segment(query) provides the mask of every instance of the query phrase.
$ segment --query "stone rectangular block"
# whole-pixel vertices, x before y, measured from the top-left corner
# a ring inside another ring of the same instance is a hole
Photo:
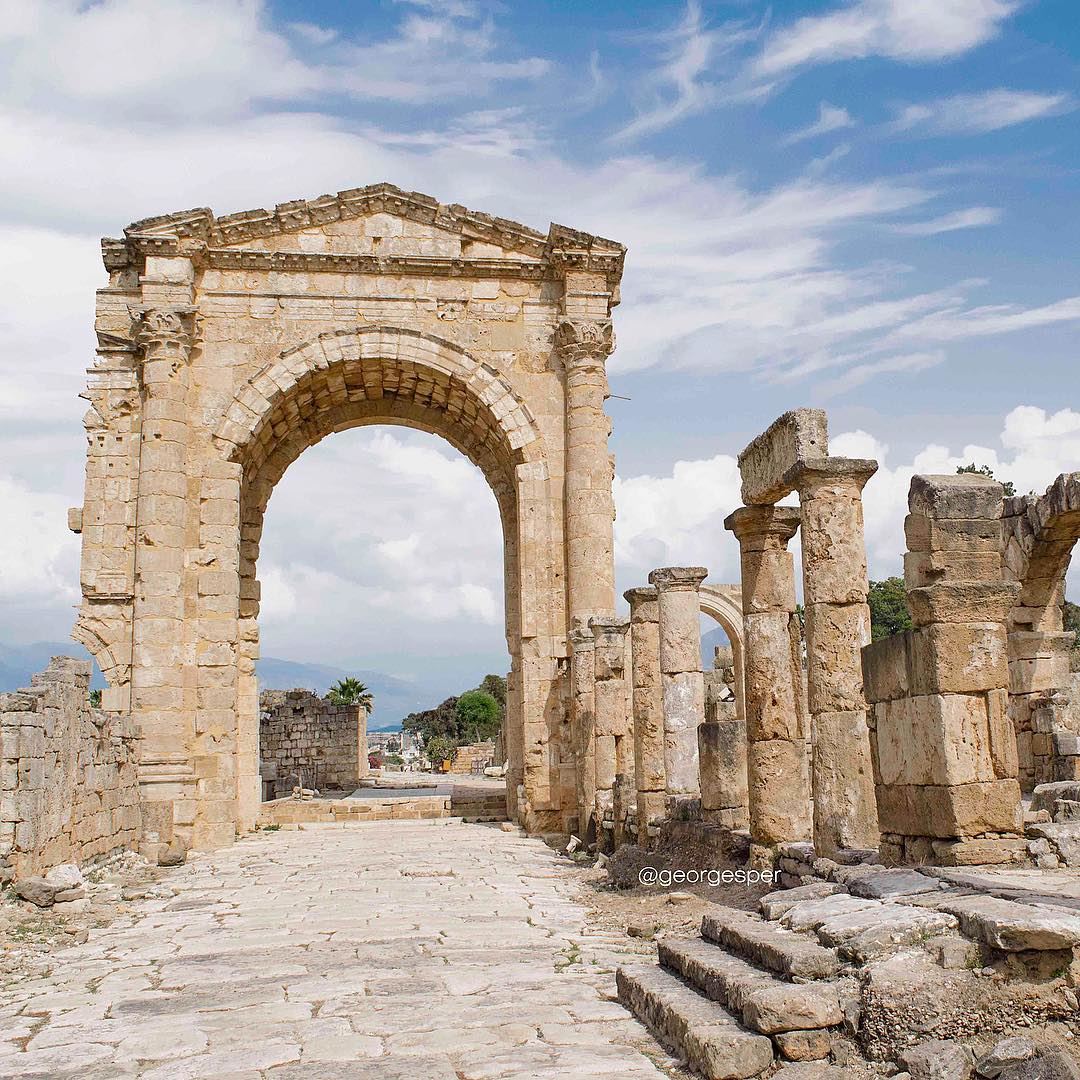
[[[703,723],[698,729],[701,798],[703,809],[720,809],[747,806],[747,752],[745,723],[735,720]]]
[[[910,512],[936,519],[979,519],[1000,520],[1003,507],[1003,486],[991,478],[977,474],[965,473],[941,475],[914,475],[910,482],[908,502]]]
[[[1019,594],[1020,584],[1010,582],[944,582],[931,586],[909,589],[907,596],[909,611],[916,627],[938,622],[954,623],[961,622],[1005,622]]]
[[[824,457],[828,454],[827,414],[821,409],[800,408],[783,414],[764,432],[753,440],[739,455],[738,462],[742,479],[742,500],[747,505],[765,505],[777,502],[793,490],[787,474],[804,459]]]
[[[1021,808],[1019,783],[1015,780],[996,780],[987,782],[952,786],[883,785],[877,788],[878,813],[882,832],[914,836],[928,836],[940,838],[974,838],[989,832],[1021,833]]]
[[[987,552],[1000,553],[1003,546],[1001,521],[997,519],[938,519],[911,512],[905,519],[905,535],[909,551],[918,552],[938,551],[947,552]]]
[[[940,581],[965,581],[995,583],[1002,580],[1001,558],[997,552],[935,552],[909,552],[904,555],[904,578],[907,589],[920,588],[933,585]]]
[[[811,713],[849,711],[865,708],[861,651],[871,640],[869,607],[864,602],[850,605],[812,604],[806,607],[806,636],[809,706]]]

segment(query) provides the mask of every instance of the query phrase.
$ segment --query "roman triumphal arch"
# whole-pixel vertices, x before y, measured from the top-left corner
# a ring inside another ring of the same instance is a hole
[[[102,705],[138,721],[144,830],[149,840],[211,849],[254,825],[258,799],[258,555],[264,510],[275,484],[302,451],[335,431],[373,423],[404,425],[442,436],[482,469],[498,501],[504,535],[507,643],[512,660],[507,725],[509,809],[530,830],[571,828],[578,818],[575,753],[568,719],[567,636],[573,623],[614,614],[610,426],[602,407],[624,251],[619,244],[553,224],[547,234],[384,184],[217,218],[206,208],[137,222],[102,247],[109,280],[97,301],[98,359],[90,371],[84,506],[71,510],[71,527],[82,533],[82,603],[74,635],[93,652],[109,683]]]

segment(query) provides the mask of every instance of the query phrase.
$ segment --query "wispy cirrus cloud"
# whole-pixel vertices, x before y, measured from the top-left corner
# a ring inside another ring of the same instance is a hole
[[[970,228],[981,227],[997,224],[1002,219],[1002,212],[999,208],[984,206],[976,206],[953,212],[928,220],[894,225],[889,228],[897,234],[918,237],[927,237]]]
[[[978,93],[957,95],[928,102],[908,105],[901,109],[891,127],[895,131],[939,136],[984,134],[1043,117],[1059,115],[1075,108],[1075,103],[1067,93],[1044,93],[998,88]]]
[[[838,6],[823,15],[806,16],[771,33],[751,68],[759,78],[774,78],[802,67],[842,60],[879,56],[907,62],[930,62],[962,54],[996,36],[1002,23],[1020,8],[1017,0],[858,0]]]
[[[819,107],[819,112],[817,120],[805,127],[792,133],[781,142],[781,146],[789,146],[836,131],[854,127],[856,122],[846,108],[834,106],[826,102],[822,102]]]

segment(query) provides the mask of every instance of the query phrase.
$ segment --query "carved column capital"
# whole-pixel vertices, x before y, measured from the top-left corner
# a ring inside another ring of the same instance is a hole
[[[194,340],[196,308],[191,306],[175,307],[157,307],[147,306],[130,309],[133,325],[133,338],[146,357],[159,356],[166,353],[186,359]]]
[[[575,319],[565,315],[556,326],[554,338],[555,348],[567,366],[593,363],[601,367],[615,347],[614,331],[611,320]]]

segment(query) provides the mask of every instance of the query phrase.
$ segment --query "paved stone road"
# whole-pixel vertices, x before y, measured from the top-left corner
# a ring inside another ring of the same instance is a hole
[[[632,1080],[665,1076],[641,1051],[658,1052],[645,1033],[611,997],[619,946],[608,934],[583,931],[585,911],[573,901],[567,865],[540,843],[488,827],[446,823],[380,822],[345,828],[331,826],[258,834],[229,850],[198,858],[168,878],[178,896],[134,903],[133,914],[57,955],[51,976],[0,994],[0,1077],[99,1080],[137,1076],[159,1080],[224,1077],[234,1080],[495,1080],[499,1078],[583,1080],[609,1075]]]

